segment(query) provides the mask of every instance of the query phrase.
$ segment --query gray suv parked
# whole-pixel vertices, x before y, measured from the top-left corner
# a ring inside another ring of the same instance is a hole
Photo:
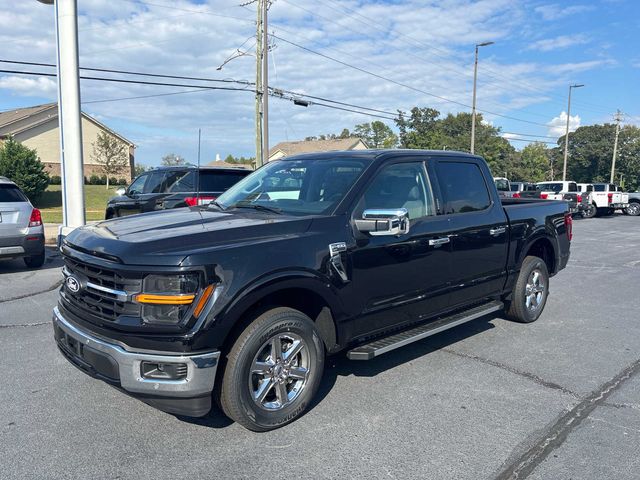
[[[44,229],[40,211],[32,206],[28,199],[15,183],[4,177],[0,177],[0,259],[13,258],[18,258],[22,257],[27,267],[38,268],[44,264],[45,259],[44,236]]]

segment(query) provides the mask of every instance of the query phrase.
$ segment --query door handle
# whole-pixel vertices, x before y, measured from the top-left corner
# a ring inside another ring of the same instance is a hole
[[[450,238],[448,237],[440,237],[442,238],[430,239],[429,241],[429,245],[432,246],[436,246],[445,244],[450,242]]]
[[[506,232],[506,227],[496,227],[498,228],[493,228],[489,230],[490,235],[494,236],[498,236]]]

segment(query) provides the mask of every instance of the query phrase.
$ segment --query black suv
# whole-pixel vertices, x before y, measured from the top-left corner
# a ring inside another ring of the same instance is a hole
[[[106,219],[158,210],[208,204],[240,180],[251,173],[249,169],[239,168],[201,167],[165,167],[143,173],[135,179],[122,195],[116,196],[109,199],[105,214]],[[196,180],[199,176],[199,192],[196,192]]]

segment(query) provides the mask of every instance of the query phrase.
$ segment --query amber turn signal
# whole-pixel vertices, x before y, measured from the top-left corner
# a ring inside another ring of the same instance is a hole
[[[193,315],[197,318],[202,312],[207,302],[211,296],[215,289],[215,285],[210,285],[205,288],[195,308]]]
[[[188,305],[192,303],[195,298],[195,294],[175,295],[147,294],[139,294],[135,296],[136,302],[145,304],[168,305]]]

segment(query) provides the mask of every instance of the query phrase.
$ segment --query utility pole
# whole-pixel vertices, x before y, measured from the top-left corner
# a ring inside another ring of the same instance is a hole
[[[269,4],[269,0],[257,0],[257,8],[256,53],[256,123],[255,127],[256,133],[256,167],[259,167],[268,161],[269,143],[268,120],[268,99],[269,95],[268,78],[268,30],[267,15]]]
[[[571,93],[573,88],[579,88],[584,86],[584,84],[575,84],[569,86],[568,104],[567,113],[567,117],[565,137],[564,161],[563,168],[563,174],[562,181],[566,181],[567,164],[568,156],[568,148],[569,128],[570,124],[571,102]]]
[[[63,211],[63,223],[58,234],[59,241],[73,229],[85,224],[83,160],[78,52],[77,0],[37,0],[41,3],[50,5],[54,3],[56,24],[57,64],[58,99],[58,115],[60,135],[61,170]]]
[[[475,147],[475,135],[476,113],[476,101],[477,79],[478,55],[479,47],[491,45],[495,42],[483,42],[485,43],[477,44],[475,46],[474,76],[473,87],[472,112],[471,144],[470,147],[470,153],[474,155]]]
[[[619,135],[620,127],[620,122],[622,121],[623,113],[618,109],[615,114],[614,118],[616,122],[615,136],[613,152],[611,172],[610,179],[610,183],[614,183],[614,177],[616,161]]]

